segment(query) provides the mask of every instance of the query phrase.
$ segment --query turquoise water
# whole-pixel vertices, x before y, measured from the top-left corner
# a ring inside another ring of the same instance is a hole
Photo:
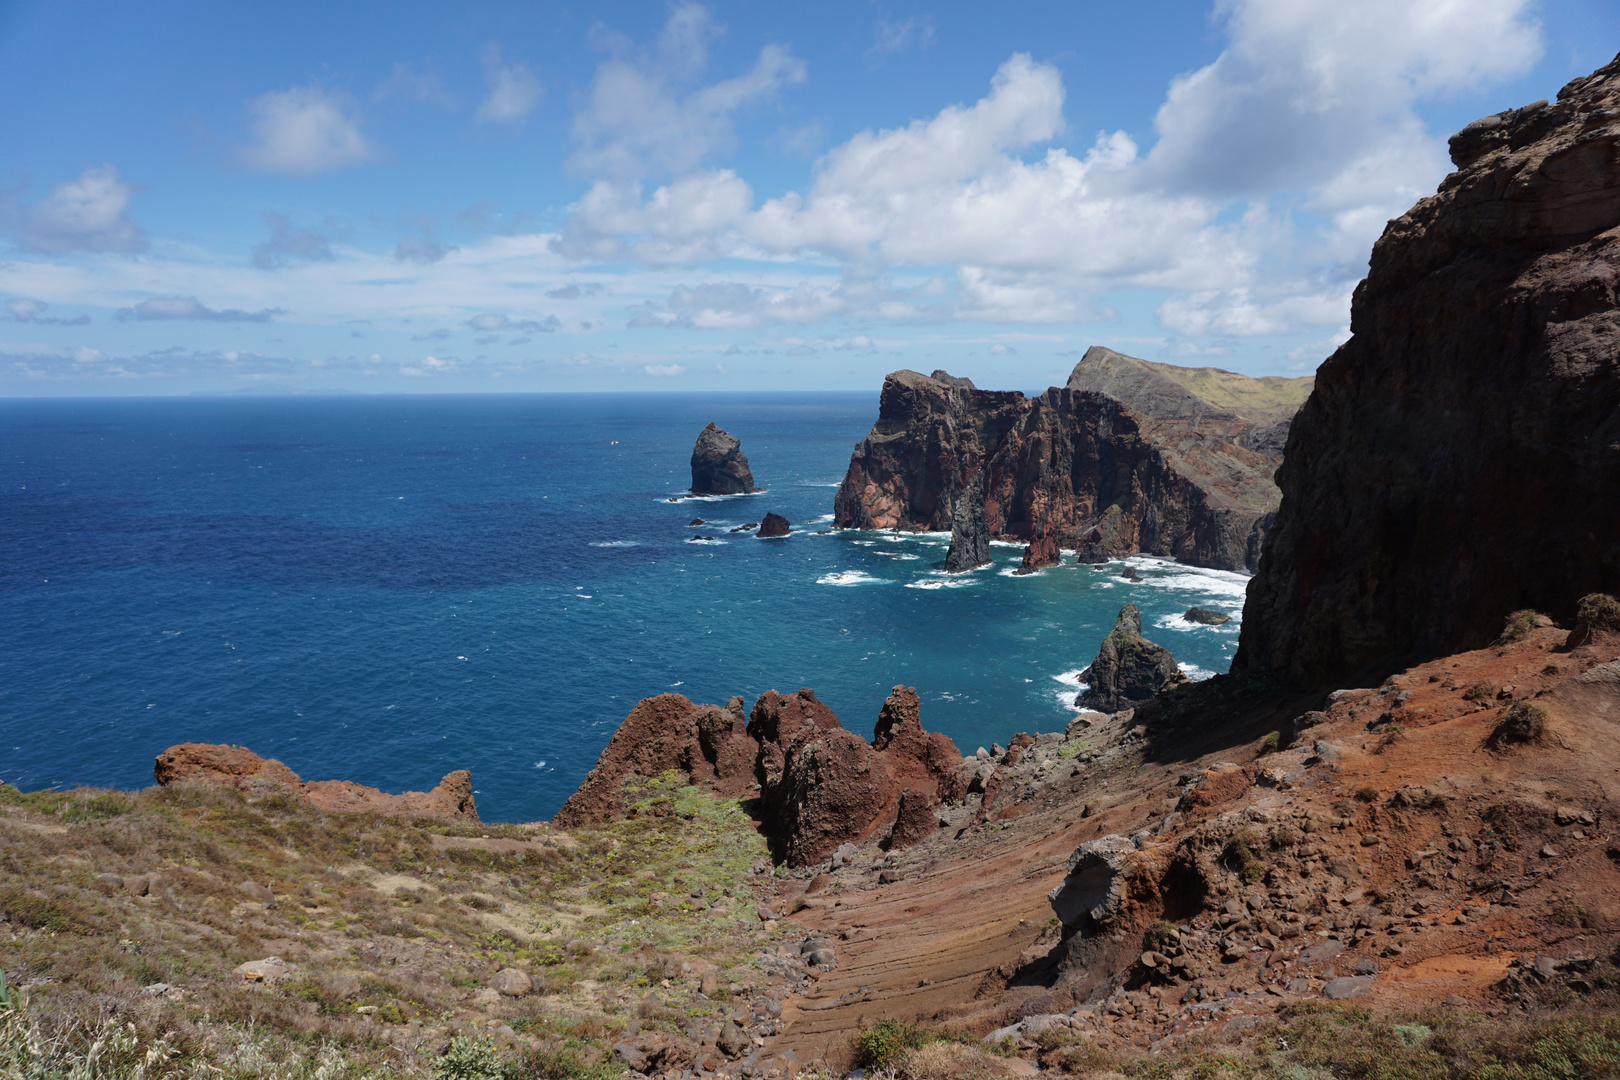
[[[1227,668],[1239,626],[1197,627],[1177,617],[1192,604],[1240,613],[1244,577],[1136,557],[1140,585],[1120,577],[1125,562],[1011,577],[1022,549],[997,546],[997,565],[955,578],[939,572],[949,537],[846,532],[824,534],[851,448],[876,418],[876,394],[755,394],[0,401],[0,779],[28,789],[79,784],[137,787],[149,783],[153,756],[176,741],[234,742],[282,759],[306,778],[345,778],[391,790],[428,788],[452,768],[472,768],[481,814],[492,821],[549,817],[578,784],[625,713],[640,697],[673,690],[705,702],[812,686],[850,728],[868,734],[892,685],[916,685],[926,726],[947,732],[965,752],[1023,731],[1057,730],[1069,719],[1076,680],[1127,599],[1143,607],[1145,630],[1199,676]],[[669,503],[689,483],[688,459],[695,434],[711,419],[739,437],[765,494]],[[794,535],[773,541],[727,531],[773,510],[795,523]]]

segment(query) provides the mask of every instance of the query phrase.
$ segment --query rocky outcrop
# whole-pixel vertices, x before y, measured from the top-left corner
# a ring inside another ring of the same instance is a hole
[[[1195,606],[1188,609],[1184,614],[1183,619],[1188,622],[1204,625],[1223,625],[1231,621],[1231,616],[1211,610],[1200,608]]]
[[[897,685],[882,707],[871,744],[843,727],[834,713],[808,687],[786,696],[773,690],[759,696],[744,727],[740,697],[724,708],[696,704],[674,693],[639,701],[616,732],[586,780],[552,821],[563,829],[624,819],[623,785],[634,777],[651,778],[676,769],[725,796],[738,797],[757,789],[761,827],[779,858],[796,867],[821,862],[843,843],[877,839],[892,848],[914,845],[939,827],[934,812],[943,803],[959,803],[967,791],[959,753],[947,735],[927,732],[922,726],[916,691]]]
[[[1050,535],[1044,535],[1030,541],[1025,550],[1020,567],[1015,573],[1022,575],[1032,573],[1043,568],[1060,564],[1061,560],[1061,551],[1057,539]]]
[[[1541,102],[1477,121],[1450,140],[1456,170],[1428,197],[1388,225],[1372,252],[1369,274],[1353,294],[1350,339],[1320,367],[1314,391],[1294,422],[1278,479],[1284,496],[1247,600],[1236,670],[1276,670],[1311,688],[1398,669],[1413,660],[1480,646],[1494,639],[1507,612],[1530,608],[1571,620],[1575,597],[1620,590],[1620,216],[1620,64],[1619,60],[1561,89],[1556,103]]]
[[[304,781],[281,761],[263,758],[244,747],[186,742],[166,749],[154,762],[154,777],[160,786],[189,781],[225,784],[251,794],[279,794],[301,798],[328,812],[368,812],[387,816],[452,821],[478,821],[469,771],[459,770],[446,775],[432,791],[391,794],[347,781]]]
[[[1279,494],[1271,480],[1292,413],[1309,390],[1310,379],[1253,379],[1212,368],[1188,369],[1143,361],[1094,346],[1075,368],[1066,386],[1029,399],[1021,393],[979,390],[966,380],[899,370],[885,378],[877,424],[854,452],[834,507],[838,527],[945,530],[954,526],[962,499],[979,501],[991,536],[1075,547],[1086,562],[1146,551],[1202,566],[1236,570],[1251,569]],[[982,495],[969,494],[974,478],[983,475]]]
[[[772,512],[766,514],[759,526],[756,536],[760,538],[770,538],[788,536],[790,531],[790,523],[786,518]]]
[[[1134,603],[1128,603],[1121,609],[1114,627],[1104,640],[1094,661],[1079,677],[1090,688],[1076,699],[1076,706],[1110,713],[1135,706],[1153,697],[1169,683],[1179,682],[1185,678],[1169,650],[1141,637],[1140,612]]]
[[[696,494],[743,494],[757,491],[747,458],[740,450],[740,441],[710,422],[699,435],[694,447],[690,462],[692,475],[691,491]]]
[[[951,539],[943,568],[949,572],[962,572],[989,564],[991,560],[990,536],[984,510],[983,493],[983,477],[981,472],[975,476],[956,503],[951,526]]]

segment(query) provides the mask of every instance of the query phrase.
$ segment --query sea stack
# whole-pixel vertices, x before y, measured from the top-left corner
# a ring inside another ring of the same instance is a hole
[[[786,518],[773,512],[766,514],[758,529],[756,536],[760,538],[767,538],[784,537],[790,534],[790,523]]]
[[[747,494],[757,491],[747,457],[741,452],[739,440],[710,422],[697,437],[691,458],[691,490],[694,494],[707,495]]]
[[[1185,679],[1169,650],[1142,638],[1139,608],[1128,602],[1120,611],[1113,629],[1104,640],[1093,663],[1079,677],[1091,687],[1077,699],[1076,706],[1109,713],[1136,706],[1157,694],[1168,683]]]
[[[983,478],[980,472],[959,495],[952,519],[952,536],[945,562],[946,572],[960,572],[970,570],[990,563],[990,536],[983,504]]]

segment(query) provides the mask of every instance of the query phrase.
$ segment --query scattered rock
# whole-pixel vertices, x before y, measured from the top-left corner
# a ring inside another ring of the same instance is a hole
[[[1373,986],[1375,979],[1371,976],[1351,976],[1336,978],[1328,981],[1323,988],[1323,995],[1330,1000],[1349,1000],[1360,996],[1368,991]]]
[[[241,964],[232,971],[247,982],[274,984],[287,980],[298,971],[298,967],[285,961],[281,957],[273,956]]]
[[[258,901],[268,903],[274,901],[274,894],[269,888],[263,885],[246,879],[238,885],[238,890]]]

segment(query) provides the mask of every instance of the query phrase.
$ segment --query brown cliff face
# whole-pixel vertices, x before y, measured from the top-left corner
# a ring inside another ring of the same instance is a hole
[[[168,748],[154,762],[154,777],[160,786],[193,780],[228,785],[245,791],[291,795],[330,812],[369,812],[387,816],[452,821],[478,821],[470,772],[462,769],[446,775],[432,791],[390,794],[348,781],[305,781],[277,759],[265,759],[246,748],[213,744],[185,743]]]
[[[610,741],[587,779],[552,820],[559,829],[623,820],[622,786],[632,776],[650,778],[675,769],[731,798],[759,788],[760,826],[781,859],[793,866],[811,865],[828,857],[843,843],[878,839],[891,848],[911,846],[938,828],[934,811],[944,802],[959,802],[967,792],[960,755],[949,737],[922,728],[916,691],[897,685],[881,709],[872,744],[842,726],[835,714],[807,688],[786,696],[769,690],[758,699],[744,728],[740,697],[725,708],[695,704],[679,694],[663,694],[637,703]]]
[[[1542,102],[1474,123],[1450,141],[1458,171],[1384,231],[1353,301],[1352,338],[1321,366],[1314,392],[1295,420],[1278,480],[1285,495],[1248,598],[1236,668],[1280,670],[1305,685],[1324,685],[1363,670],[1391,671],[1405,661],[1479,646],[1495,636],[1506,612],[1529,607],[1570,619],[1574,597],[1620,588],[1620,212],[1620,68],[1619,60],[1564,88],[1555,104]]]
[[[1252,379],[1215,369],[1185,369],[1142,361],[1093,346],[1064,386],[1030,399],[1018,392],[979,391],[966,381],[900,370],[885,379],[878,422],[857,448],[834,505],[838,527],[949,530],[958,504],[981,469],[984,473],[983,511],[991,535],[1077,547],[1089,562],[1140,552],[1169,556],[1196,565],[1236,570],[1254,567],[1261,535],[1279,496],[1271,480],[1290,413],[1309,390],[1309,380]]]

